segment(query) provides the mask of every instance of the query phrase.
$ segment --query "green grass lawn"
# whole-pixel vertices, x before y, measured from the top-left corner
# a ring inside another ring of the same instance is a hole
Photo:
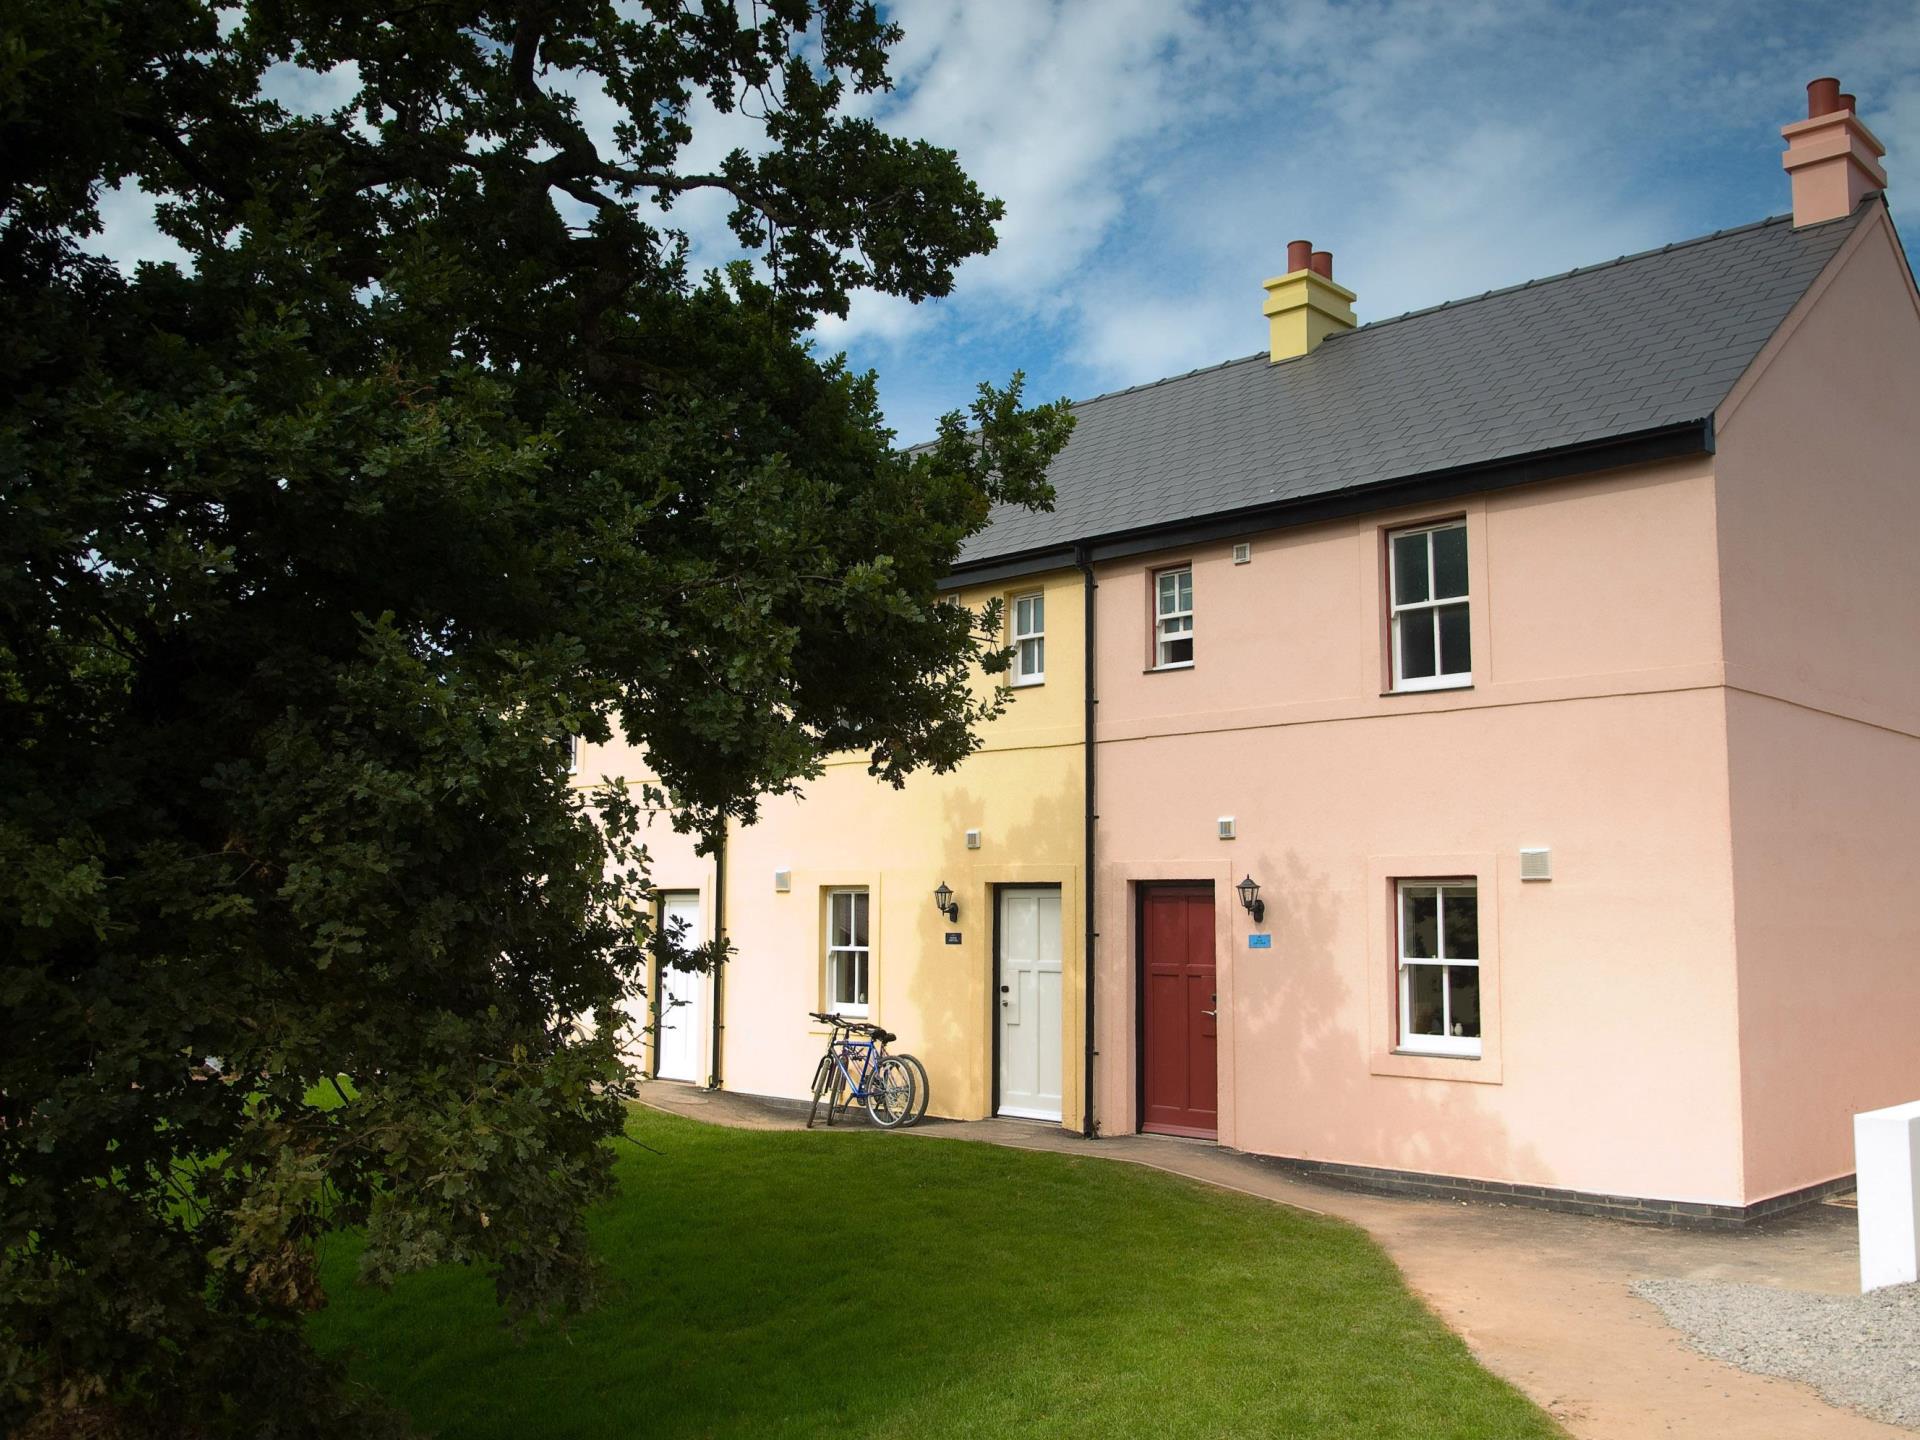
[[[387,1294],[354,1285],[355,1240],[338,1236],[322,1256],[332,1304],[310,1322],[318,1345],[352,1355],[352,1373],[407,1410],[417,1426],[446,1437],[1103,1436],[1522,1437],[1560,1434],[1545,1414],[1475,1364],[1462,1345],[1409,1294],[1386,1258],[1359,1230],[1126,1164],[871,1132],[736,1132],[637,1109],[630,1131],[662,1154],[622,1146],[620,1198],[598,1211],[594,1232],[614,1289],[594,1312],[517,1340],[502,1327],[485,1277],[449,1269],[411,1277]]]

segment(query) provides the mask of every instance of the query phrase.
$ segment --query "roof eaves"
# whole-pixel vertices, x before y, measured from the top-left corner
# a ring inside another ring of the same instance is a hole
[[[1007,556],[997,556],[956,564],[950,573],[935,584],[937,591],[947,591],[1014,578],[1030,576],[1068,568],[1076,563],[1080,546],[1054,544]]]

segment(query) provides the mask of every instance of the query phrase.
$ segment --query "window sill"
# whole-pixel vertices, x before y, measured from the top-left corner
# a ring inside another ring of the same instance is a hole
[[[1483,1052],[1461,1052],[1398,1047],[1388,1053],[1396,1057],[1430,1060],[1480,1062],[1483,1057]]]
[[[1382,698],[1439,694],[1461,691],[1470,691],[1475,687],[1470,676],[1456,680],[1449,680],[1445,683],[1402,685],[1380,691]]]
[[[1143,673],[1149,674],[1173,671],[1188,670],[1195,668],[1195,661],[1186,661],[1145,667]]]
[[[1045,684],[1045,676],[1012,680],[1009,684],[1010,689],[1035,688]]]
[[[1390,1049],[1373,1051],[1369,1061],[1369,1072],[1375,1076],[1421,1081],[1500,1086],[1504,1079],[1504,1067],[1496,1050],[1478,1055],[1466,1055]]]

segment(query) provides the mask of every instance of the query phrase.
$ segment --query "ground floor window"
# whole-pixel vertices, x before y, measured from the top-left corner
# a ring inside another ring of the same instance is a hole
[[[845,1015],[862,1016],[868,1014],[870,973],[869,898],[866,889],[834,889],[828,893],[826,940],[826,1008]]]
[[[1439,880],[1402,880],[1397,883],[1397,911],[1400,1018],[1398,1050],[1475,1058],[1482,1054],[1477,885],[1471,881]]]

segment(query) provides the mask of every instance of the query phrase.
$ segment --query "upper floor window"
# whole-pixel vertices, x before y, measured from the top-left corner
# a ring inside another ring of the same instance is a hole
[[[1453,521],[1389,534],[1389,585],[1393,687],[1397,690],[1420,690],[1471,684],[1466,522]]]
[[[564,738],[566,762],[566,767],[569,774],[578,774],[580,759],[580,737],[576,734],[569,733]]]
[[[826,1009],[848,1016],[863,1016],[868,1013],[870,972],[869,899],[867,890],[847,888],[828,891],[826,947]]]
[[[1469,1057],[1482,1054],[1477,886],[1473,881],[1400,881],[1397,888],[1400,1011],[1399,1050]]]
[[[1014,649],[1012,684],[1018,686],[1043,683],[1045,675],[1044,593],[1036,592],[1014,597],[1012,609],[1012,638]]]
[[[1169,668],[1192,665],[1194,657],[1193,579],[1190,565],[1155,572],[1155,668]]]

